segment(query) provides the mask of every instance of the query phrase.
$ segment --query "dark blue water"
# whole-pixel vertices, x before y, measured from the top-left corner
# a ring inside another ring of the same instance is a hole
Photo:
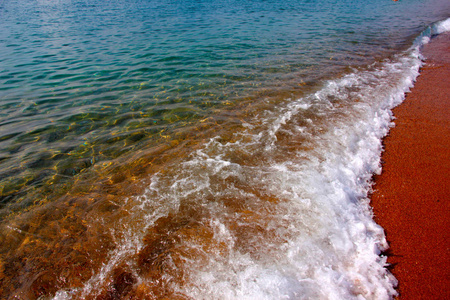
[[[321,143],[324,132],[339,125],[338,118],[357,120],[362,113],[351,111],[363,93],[359,86],[388,82],[360,74],[388,62],[397,62],[399,55],[405,56],[414,39],[431,23],[449,18],[450,3],[441,0],[297,1],[228,1],[224,0],[150,1],[35,1],[13,0],[0,2],[0,215],[2,226],[0,257],[0,294],[7,298],[19,294],[33,300],[41,295],[54,296],[58,290],[85,287],[71,292],[80,296],[90,287],[98,291],[93,294],[108,298],[114,295],[151,295],[156,298],[175,294],[172,284],[155,285],[165,271],[147,268],[145,272],[130,268],[130,256],[139,255],[138,261],[146,265],[145,255],[152,257],[162,246],[175,243],[167,236],[186,227],[176,240],[194,228],[186,216],[194,216],[195,224],[212,222],[214,213],[206,213],[197,200],[188,201],[193,208],[173,217],[163,205],[200,189],[209,165],[185,174],[177,167],[197,157],[208,157],[251,167],[286,165],[285,157],[309,157],[318,153],[322,162],[339,147]],[[262,191],[271,185],[257,173],[229,181],[217,172],[207,184],[215,183],[214,191],[192,197],[201,199],[221,197],[231,189],[237,188],[253,193],[268,204],[286,200],[282,192]],[[110,274],[108,270],[98,271],[105,258],[113,256],[121,257],[121,271],[114,272],[116,288],[107,287],[95,274]],[[145,229],[134,239],[151,241],[126,251],[116,250],[125,231],[134,226]],[[337,80],[339,86],[347,86],[340,79],[346,76],[359,76],[368,80],[340,90],[323,89],[329,80]],[[129,199],[144,193],[152,204],[146,211],[127,216],[129,210],[137,204]],[[148,196],[148,186],[156,181],[156,174],[168,174],[162,186],[154,187],[152,196]],[[175,282],[183,281],[175,266],[167,269]],[[257,288],[241,285],[250,299]],[[291,99],[305,99],[289,113]],[[296,114],[296,125],[279,131]],[[174,196],[161,196],[160,191],[175,188]],[[309,99],[317,91],[328,94],[325,98]],[[211,230],[200,243],[216,245],[209,236]],[[240,252],[248,252],[256,246],[240,245]],[[339,133],[332,141],[347,140],[349,136]],[[59,266],[55,272],[43,272],[51,264]],[[403,73],[394,74],[393,67],[385,67],[392,73],[393,81]],[[199,295],[192,286],[190,292],[179,292],[184,295]],[[267,236],[263,233],[255,244],[262,245]],[[275,152],[267,152],[275,143],[281,143]],[[267,298],[277,298],[276,294],[260,292]],[[220,297],[239,298],[239,292]],[[365,298],[383,298],[367,292]],[[311,292],[308,299],[324,297]],[[254,212],[262,208],[251,207],[243,210]],[[147,214],[160,216],[151,222]],[[222,151],[223,145],[235,145]],[[222,146],[212,145],[211,138]],[[233,194],[226,199],[242,197]],[[243,237],[243,232],[230,234]],[[167,237],[163,243],[157,236]],[[300,132],[294,139],[291,132]],[[301,155],[294,151],[306,151]]]

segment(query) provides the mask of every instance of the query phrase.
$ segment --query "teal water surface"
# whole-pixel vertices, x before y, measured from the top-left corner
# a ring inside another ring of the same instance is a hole
[[[409,50],[415,38],[432,23],[450,17],[450,2],[443,0],[323,0],[255,0],[126,0],[122,1],[78,0],[0,0],[0,233],[0,297],[7,299],[127,299],[280,299],[330,299],[331,295],[347,299],[388,299],[394,296],[394,279],[390,278],[378,253],[360,257],[367,248],[382,249],[384,235],[373,222],[364,201],[377,160],[364,151],[381,151],[380,132],[371,140],[370,122],[389,122],[389,113],[378,111],[388,96],[407,88],[418,59]],[[340,196],[346,200],[345,205],[336,200]]]

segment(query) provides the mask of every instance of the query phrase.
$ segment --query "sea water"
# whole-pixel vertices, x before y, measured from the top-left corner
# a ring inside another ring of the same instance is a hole
[[[373,222],[368,197],[373,173],[380,173],[381,140],[392,125],[392,108],[401,103],[412,86],[421,65],[420,47],[434,35],[449,30],[450,3],[438,0],[388,1],[233,1],[229,0],[167,1],[32,1],[0,1],[0,292],[1,298],[44,299],[300,299],[391,299],[395,294],[396,279],[389,273],[383,252],[388,247],[382,228]]]

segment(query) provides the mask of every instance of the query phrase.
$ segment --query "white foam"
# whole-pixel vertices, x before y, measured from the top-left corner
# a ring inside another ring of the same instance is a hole
[[[397,61],[384,63],[381,67],[368,71],[352,73],[339,80],[329,81],[322,90],[309,97],[294,101],[265,118],[261,123],[267,126],[263,133],[254,133],[252,142],[221,145],[217,140],[212,141],[202,153],[189,162],[189,166],[199,166],[211,175],[225,172],[226,176],[238,178],[258,187],[264,193],[274,195],[283,201],[274,207],[270,214],[272,221],[265,225],[274,229],[284,242],[265,241],[267,244],[254,246],[263,253],[270,253],[277,258],[263,256],[256,258],[231,247],[226,257],[210,257],[210,265],[200,270],[195,266],[188,266],[191,286],[181,288],[183,293],[196,299],[389,299],[396,294],[394,287],[397,281],[387,272],[385,258],[378,256],[387,246],[382,228],[373,222],[367,198],[372,174],[380,170],[381,139],[387,132],[391,124],[392,115],[390,110],[404,99],[404,94],[412,85],[421,63],[415,50],[411,49],[409,56],[399,57]],[[253,149],[257,143],[265,145],[263,153],[268,158],[279,150],[277,135],[280,131],[293,133],[291,121],[304,109],[314,109],[317,113],[331,116],[324,134],[318,135],[308,135],[308,131],[314,131],[319,124],[312,124],[301,133],[307,136],[314,136],[315,149],[304,152],[300,150],[281,161],[253,166],[226,164],[227,153],[248,147]],[[215,210],[216,222],[226,229],[226,223],[220,215],[225,212]],[[219,198],[221,193],[209,185],[208,192]],[[242,191],[229,189],[226,193],[240,193],[243,197]],[[230,231],[226,231],[229,239],[237,239]],[[207,154],[211,150],[216,159]],[[353,103],[356,97],[360,102]]]
[[[450,31],[450,18],[447,19],[436,23],[432,26],[432,34],[436,35],[439,34]]]
[[[426,44],[430,42],[432,36],[437,35],[450,31],[450,18],[448,18],[448,19],[437,22],[426,28],[415,40],[414,45],[415,47],[419,47]]]

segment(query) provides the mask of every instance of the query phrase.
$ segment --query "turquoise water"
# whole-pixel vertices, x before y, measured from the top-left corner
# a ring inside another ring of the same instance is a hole
[[[376,294],[370,284],[345,292],[338,289],[323,293],[325,276],[302,274],[308,263],[293,263],[277,252],[285,267],[266,267],[273,263],[266,260],[274,250],[260,246],[268,243],[279,249],[282,245],[311,242],[297,239],[304,233],[327,227],[317,221],[330,216],[309,217],[312,212],[330,211],[330,207],[313,206],[338,193],[332,189],[351,171],[333,174],[334,170],[353,163],[362,144],[375,151],[373,156],[362,156],[362,165],[369,165],[355,183],[343,189],[351,203],[366,197],[371,174],[377,170],[381,133],[377,135],[375,144],[356,143],[349,124],[366,124],[366,112],[384,107],[382,95],[397,95],[395,90],[375,90],[378,85],[405,87],[402,81],[414,63],[402,59],[409,57],[414,39],[432,23],[450,17],[450,3],[440,0],[386,1],[212,1],[16,1],[0,1],[0,209],[1,227],[0,293],[7,298],[17,295],[32,299],[44,296],[93,298],[132,295],[142,298],[181,297],[200,299],[220,295],[198,283],[204,281],[215,287],[225,286],[232,291],[217,297],[224,299],[280,299],[274,288],[265,291],[262,286],[285,286],[291,299],[330,299],[331,295],[362,295],[369,300],[392,296],[393,278],[380,285],[388,292]],[[237,279],[226,272],[250,266],[260,274],[276,273],[279,278]],[[189,259],[204,267],[204,275],[220,268],[215,280],[202,277],[180,263]],[[309,203],[290,216],[286,205],[297,197]],[[311,236],[324,236],[334,244],[346,238],[334,238],[329,229],[322,229]],[[323,176],[329,176],[330,188],[317,187]],[[356,283],[371,275],[358,269]],[[195,242],[207,249],[200,254],[193,250]],[[384,278],[387,271],[382,268],[373,272]],[[296,212],[303,218],[300,225],[294,222]],[[293,231],[283,222],[290,219]],[[55,265],[55,271],[46,271],[50,265]],[[379,261],[378,254],[368,260]],[[238,268],[229,261],[240,262]]]
[[[270,97],[298,96],[304,91],[303,84],[315,85],[318,80],[347,72],[347,67],[364,66],[407,47],[413,37],[432,21],[441,20],[447,11],[440,9],[446,1],[421,1],[393,3],[386,1],[371,1],[360,3],[349,1],[292,1],[288,4],[281,1],[187,1],[180,2],[138,1],[116,1],[105,3],[101,1],[9,1],[2,4],[0,118],[2,207],[19,205],[18,210],[29,204],[28,191],[52,184],[69,184],[72,177],[102,162],[111,162],[120,157],[164,142],[160,136],[173,136],[178,129],[187,132],[194,130],[200,120],[208,119],[208,124],[232,122],[238,107]],[[43,194],[54,193],[48,186]],[[36,197],[44,197],[40,191]]]

